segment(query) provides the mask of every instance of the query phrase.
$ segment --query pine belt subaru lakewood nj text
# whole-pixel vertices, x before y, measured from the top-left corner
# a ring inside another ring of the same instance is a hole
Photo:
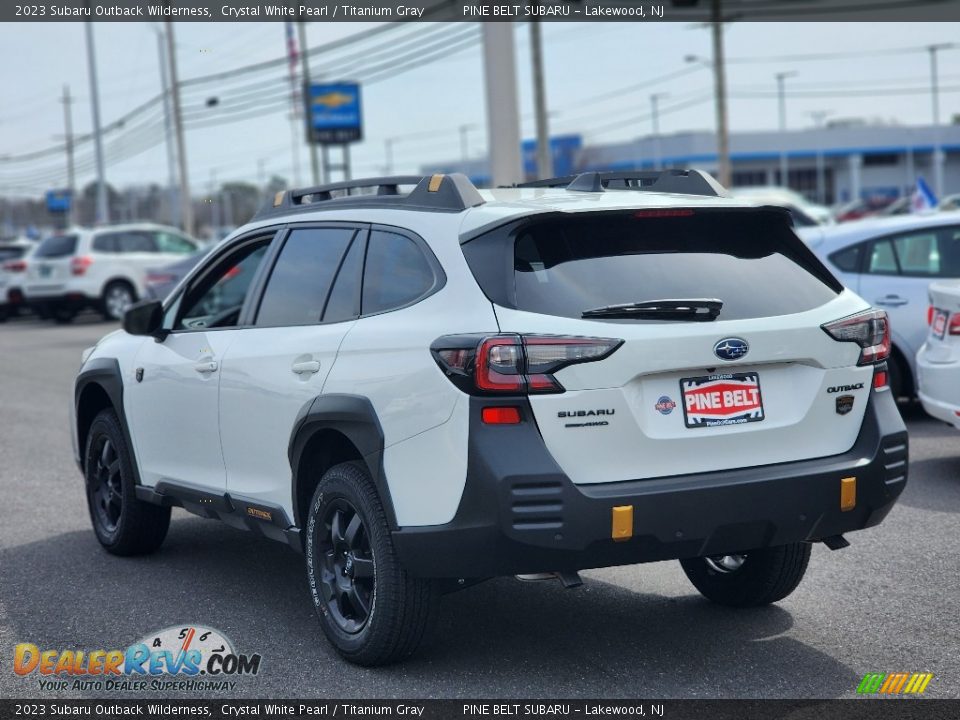
[[[164,301],[142,301],[126,313],[124,327],[85,352],[75,387],[73,436],[97,538],[110,553],[129,555],[157,550],[167,532],[172,505],[280,540],[305,554],[309,586],[325,635],[345,658],[367,666],[395,661],[416,650],[442,591],[499,575],[553,573],[571,585],[579,569],[676,559],[701,594],[724,605],[752,606],[779,601],[794,590],[805,572],[813,541],[844,548],[843,533],[879,524],[906,483],[907,435],[886,382],[890,335],[886,316],[840,284],[793,233],[787,211],[734,200],[703,172],[593,173],[480,192],[464,176],[388,177],[287,191],[201,261]]]

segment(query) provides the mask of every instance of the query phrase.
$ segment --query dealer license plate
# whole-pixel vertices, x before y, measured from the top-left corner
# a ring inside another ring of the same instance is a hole
[[[731,425],[762,421],[765,417],[758,373],[754,372],[730,373],[680,379],[682,403],[686,428],[696,428]]]

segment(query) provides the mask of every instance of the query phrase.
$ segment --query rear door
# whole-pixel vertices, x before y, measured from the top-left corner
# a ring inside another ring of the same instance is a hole
[[[566,392],[529,396],[536,421],[550,452],[575,483],[596,483],[762,465],[841,453],[851,448],[860,430],[873,368],[856,366],[860,348],[832,340],[820,325],[866,309],[865,302],[839,285],[789,230],[786,218],[768,211],[690,211],[662,218],[636,214],[588,214],[533,221],[508,231],[513,237],[512,276],[503,296],[489,287],[502,332],[619,339],[624,343],[607,358],[565,367],[554,375]],[[719,300],[724,304],[716,320],[583,318],[583,311],[614,305],[666,299]],[[836,387],[855,398],[850,409],[838,410]],[[469,248],[482,237],[464,245],[468,258],[482,256]]]
[[[928,306],[928,286],[934,278],[960,278],[960,226],[934,226],[880,238],[867,245],[864,273],[860,283],[860,293],[865,299],[888,313],[896,342],[907,357],[912,359],[927,335],[926,315]]]
[[[368,229],[348,224],[329,224],[320,226],[296,227],[287,232],[268,278],[251,326],[239,331],[223,361],[220,401],[220,426],[229,493],[268,505],[290,509],[291,470],[287,453],[292,430],[303,406],[321,393],[342,340],[359,315],[361,276]]]

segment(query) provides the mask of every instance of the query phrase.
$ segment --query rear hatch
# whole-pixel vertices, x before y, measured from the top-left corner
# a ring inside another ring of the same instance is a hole
[[[26,276],[26,288],[29,295],[34,295],[57,292],[63,289],[71,274],[71,262],[77,251],[79,240],[78,235],[71,234],[67,235],[54,235],[44,238],[29,259]]]
[[[960,281],[933,282],[929,288],[930,304],[930,326],[926,345],[925,360],[932,363],[951,363],[960,362]]]
[[[466,242],[462,247],[474,274],[492,301],[503,333],[604,338],[623,341],[616,350],[596,360],[569,365],[553,373],[565,392],[529,395],[536,422],[551,454],[574,483],[599,483],[756,466],[834,455],[852,448],[860,429],[875,369],[857,365],[861,349],[855,342],[838,342],[820,326],[867,309],[865,301],[843,288],[790,230],[788,214],[774,209],[710,209],[559,214],[516,222]]]

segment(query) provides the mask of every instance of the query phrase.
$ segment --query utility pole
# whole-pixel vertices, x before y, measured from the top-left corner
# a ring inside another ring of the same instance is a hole
[[[650,94],[651,111],[653,152],[653,167],[657,170],[661,169],[661,153],[660,140],[659,117],[659,99],[668,97],[669,93],[662,92]]]
[[[95,225],[106,224],[110,222],[106,185],[101,126],[94,39],[92,22],[85,22],[87,46],[88,72],[91,91],[91,102],[97,176],[97,187]]]
[[[311,83],[305,26],[306,22],[300,21],[297,23],[300,48],[301,66],[305,98],[310,99],[309,90]],[[320,185],[320,173],[317,147],[306,130],[306,126],[310,123],[310,112],[309,108],[305,103],[304,107],[305,117],[305,125],[304,130],[310,150],[311,172],[312,185]]]
[[[461,160],[466,161],[469,156],[469,138],[468,134],[470,130],[476,127],[476,125],[472,123],[468,123],[459,125]]]
[[[290,88],[290,96],[291,108],[289,117],[291,130],[291,146],[294,181],[295,186],[301,186],[299,139],[298,135],[299,119],[299,90],[297,86],[297,43],[294,33],[293,21],[286,21],[285,27],[288,56],[288,72]]]
[[[170,75],[171,93],[177,153],[179,168],[181,217],[183,229],[191,236],[194,232],[194,222],[192,202],[190,194],[188,170],[186,155],[180,99],[180,90],[178,78],[173,23],[169,19],[166,23],[166,37]]]
[[[787,151],[785,146],[786,120],[785,87],[785,79],[795,76],[797,72],[780,72],[775,74],[778,90],[779,123],[780,139],[780,186],[789,188]]]
[[[66,219],[67,228],[72,225],[75,214],[76,201],[73,144],[72,115],[71,108],[72,100],[68,84],[64,85],[61,101],[64,109],[65,143],[67,158],[67,188],[69,195],[69,209]]]
[[[483,52],[486,100],[487,128],[490,160],[491,180],[493,186],[509,185],[519,182],[523,178],[520,144],[520,130],[513,35],[513,24],[509,22],[488,22],[482,24]]]
[[[712,0],[711,13],[712,17],[711,22],[713,53],[713,66],[714,74],[718,155],[718,180],[724,187],[730,187],[732,178],[730,161],[727,107],[723,33],[722,0]]]
[[[553,177],[553,169],[548,120],[543,61],[541,29],[539,20],[529,21],[531,56],[531,63],[535,110],[537,173],[539,178],[544,179]]]
[[[157,38],[158,61],[160,69],[161,88],[163,96],[164,126],[164,132],[167,160],[168,178],[167,182],[169,213],[169,222],[175,226],[180,224],[180,216],[176,185],[176,158],[172,135],[172,123],[170,103],[169,68],[163,31],[155,24],[151,23]]]
[[[943,152],[941,144],[941,136],[939,114],[939,95],[937,54],[940,50],[951,49],[957,47],[957,43],[940,43],[927,46],[930,57],[931,85],[932,108],[934,131],[934,145],[932,162],[933,166],[935,190],[938,200],[943,194]]]

